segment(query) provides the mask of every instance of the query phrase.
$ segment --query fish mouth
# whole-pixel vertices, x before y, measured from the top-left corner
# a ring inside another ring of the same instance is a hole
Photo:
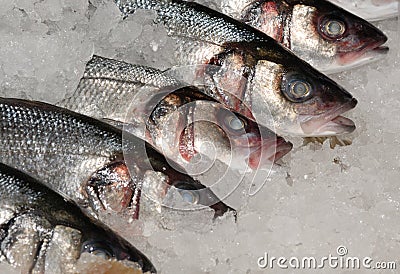
[[[248,164],[251,169],[256,170],[263,162],[269,163],[273,163],[280,159],[292,150],[293,144],[287,141],[283,137],[278,137],[273,141],[265,142],[250,153],[248,159]]]
[[[331,136],[339,135],[353,132],[356,127],[353,121],[340,115],[352,109],[356,106],[357,102],[356,98],[352,98],[352,100],[338,108],[334,110],[330,111],[318,116],[306,116],[300,117],[300,120],[304,120],[300,124],[302,129],[305,136],[312,136],[316,137]]]
[[[293,146],[293,144],[292,143],[285,140],[281,137],[279,137],[275,146],[275,153],[267,159],[271,162],[275,162],[280,159],[292,150]]]
[[[345,65],[351,63],[356,63],[354,64],[360,63],[360,65],[365,63],[374,61],[387,54],[389,50],[389,46],[382,46],[387,42],[387,38],[383,33],[381,39],[374,40],[369,43],[365,43],[361,44],[358,48],[346,51],[338,51],[338,63],[341,65]]]

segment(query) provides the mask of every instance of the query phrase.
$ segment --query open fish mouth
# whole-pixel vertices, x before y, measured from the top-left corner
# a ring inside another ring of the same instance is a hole
[[[293,147],[293,144],[287,141],[283,137],[279,137],[273,141],[269,141],[268,143],[264,143],[250,153],[248,160],[248,164],[250,168],[254,170],[256,169],[265,162],[269,163],[273,163],[280,159],[288,153],[290,152]]]
[[[347,51],[338,51],[338,57],[339,55],[338,62],[339,64],[344,65],[350,63],[360,63],[364,64],[366,62],[375,60],[386,54],[389,50],[389,47],[383,45],[387,42],[387,37],[383,34],[369,43],[361,43],[360,47]]]
[[[358,51],[349,52],[343,53],[339,53],[338,63],[342,66],[346,66],[348,64],[352,64],[353,68],[355,66],[360,66],[374,61],[386,55],[389,50],[390,49],[386,46],[380,46],[370,49],[369,47]]]
[[[272,147],[273,153],[272,151],[272,155],[267,158],[270,162],[275,162],[280,159],[288,153],[290,152],[293,147],[293,144],[287,141],[280,137],[276,140],[276,144]]]
[[[312,136],[320,137],[325,136],[331,136],[343,134],[350,133],[354,131],[356,127],[353,121],[340,115],[352,109],[356,106],[357,102],[356,98],[352,98],[352,100],[347,103],[343,105],[339,108],[315,117],[305,116],[299,118],[303,120],[301,123],[301,127],[305,135]]]
[[[372,63],[381,59],[386,55],[389,50],[389,48],[385,46],[381,46],[365,51],[356,51],[344,53],[340,53],[334,63],[320,69],[327,73],[331,74],[341,72],[345,70],[357,68],[368,64]]]
[[[275,162],[280,159],[292,150],[293,146],[293,144],[282,139],[284,141],[276,145],[275,154],[269,158],[269,161],[274,162]]]

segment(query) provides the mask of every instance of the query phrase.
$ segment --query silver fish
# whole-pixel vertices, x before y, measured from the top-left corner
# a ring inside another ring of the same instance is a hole
[[[354,108],[357,102],[352,96],[337,84],[286,49],[279,45],[275,40],[263,33],[247,25],[201,5],[182,1],[119,0],[115,1],[123,14],[128,15],[138,9],[148,9],[155,10],[157,14],[156,21],[164,24],[170,36],[176,40],[177,46],[175,53],[179,65],[207,65],[203,72],[208,85],[213,85],[208,94],[226,106],[238,112],[251,119],[248,110],[252,112],[258,123],[271,129],[279,135],[293,135],[307,137],[338,135],[354,131],[355,126],[352,121],[339,115],[350,109]]]
[[[192,86],[188,86],[158,70],[98,56],[94,56],[87,64],[85,71],[74,94],[58,104],[64,107],[92,117],[109,119],[127,124],[133,124],[144,132],[135,129],[135,134],[143,139],[150,136],[147,140],[159,148],[166,156],[182,165],[186,169],[190,168],[192,159],[200,154],[207,156],[212,160],[217,159],[234,168],[245,171],[248,167],[255,169],[261,166],[265,162],[269,165],[282,157],[291,150],[292,145],[266,128],[258,125],[240,114],[229,111],[214,99],[202,93],[202,89]],[[212,149],[207,144],[212,144]],[[209,165],[206,161],[203,165]]]
[[[138,218],[141,187],[151,173],[157,172],[163,174],[166,178],[166,183],[161,186],[165,192],[172,186],[178,185],[189,190],[199,190],[196,194],[204,198],[198,202],[215,209],[216,217],[231,209],[224,204],[207,188],[189,176],[175,169],[178,165],[170,166],[174,162],[166,158],[146,142],[128,133],[124,133],[119,129],[89,117],[81,115],[71,111],[44,103],[13,99],[0,98],[0,161],[13,167],[18,168],[32,175],[66,196],[87,207],[97,214],[103,212],[130,213],[121,215],[131,218]]]
[[[98,222],[87,217],[78,206],[26,174],[0,163],[0,261],[4,261],[21,269],[21,273],[79,273],[76,267],[78,258],[84,253],[88,253],[109,259],[125,261],[131,261],[136,263],[134,269],[140,269],[144,272],[156,273],[155,268],[146,256],[125,240]]]
[[[260,1],[248,0],[222,0],[221,5],[222,12],[256,28],[270,36],[287,48],[319,70],[328,73],[332,73],[353,68],[379,59],[388,52],[388,47],[381,46],[388,40],[384,33],[370,23],[325,0],[264,0]]]

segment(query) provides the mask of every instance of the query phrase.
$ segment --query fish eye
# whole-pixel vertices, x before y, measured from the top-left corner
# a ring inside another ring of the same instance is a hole
[[[190,182],[179,181],[175,183],[174,186],[178,191],[183,199],[185,201],[191,204],[198,204],[200,201],[200,194],[197,188],[193,186]]]
[[[244,121],[242,120],[238,117],[233,114],[225,118],[226,123],[231,129],[236,131],[244,129],[245,125]]]
[[[245,130],[245,129],[247,125],[246,121],[239,116],[232,112],[226,109],[221,108],[219,112],[218,116],[222,118],[218,120],[223,123],[221,124],[230,131],[232,132],[236,132],[240,131]]]
[[[328,38],[333,39],[341,38],[345,32],[346,30],[346,26],[344,22],[342,20],[338,19],[327,19],[322,21],[321,30],[324,35]]]
[[[96,256],[100,257],[104,259],[108,259],[112,257],[111,256],[107,251],[98,249],[99,250],[94,250],[91,252],[90,253]]]
[[[289,83],[289,87],[291,95],[296,98],[301,98],[305,97],[309,94],[311,89],[310,84],[304,81],[298,80],[294,80],[293,82]]]
[[[184,201],[189,203],[192,204],[197,204],[199,201],[199,196],[196,190],[186,190],[178,189],[178,190]]]
[[[283,82],[283,93],[287,98],[288,99],[293,102],[303,102],[307,100],[311,96],[313,89],[313,88],[312,84],[308,81],[304,80],[301,76],[297,75],[290,75],[286,76]]]
[[[87,242],[83,244],[81,253],[86,252],[102,258],[104,259],[108,259],[114,257],[113,253],[106,245],[99,242]]]

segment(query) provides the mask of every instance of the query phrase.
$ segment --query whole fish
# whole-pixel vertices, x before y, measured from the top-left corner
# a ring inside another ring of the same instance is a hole
[[[373,21],[381,20],[400,16],[399,15],[399,5],[398,0],[328,0],[357,15],[366,20]]]
[[[76,267],[78,258],[84,253],[88,253],[108,259],[137,262],[135,268],[145,272],[157,273],[154,266],[141,252],[125,240],[98,222],[87,217],[76,204],[66,199],[31,177],[15,169],[0,163],[0,262],[5,261],[13,266],[21,269],[21,273],[79,273]]]
[[[319,70],[328,73],[332,73],[356,67],[379,59],[388,51],[387,47],[381,46],[388,40],[383,32],[365,20],[325,0],[263,0],[259,1],[249,0],[221,0],[221,11],[237,19],[258,29],[271,37]]]
[[[138,9],[148,9],[156,11],[157,15],[156,21],[164,24],[169,35],[176,40],[175,56],[179,65],[207,65],[195,72],[205,79],[207,85],[212,86],[207,91],[209,95],[225,105],[251,119],[248,110],[253,114],[259,124],[264,125],[280,135],[292,135],[308,137],[337,135],[352,132],[355,128],[354,122],[339,115],[353,108],[357,102],[348,92],[324,75],[286,49],[281,46],[272,38],[250,26],[201,5],[192,2],[176,1],[126,0],[115,1],[123,14],[128,15]]]
[[[143,66],[135,65],[98,56],[94,56],[87,64],[85,71],[74,94],[60,103],[61,106],[88,116],[118,121],[123,123],[136,125],[140,129],[134,131],[135,135],[145,138],[159,148],[166,156],[182,165],[186,169],[190,168],[192,159],[200,154],[207,156],[212,160],[217,159],[234,168],[245,170],[249,167],[256,170],[264,161],[269,164],[279,159],[291,150],[292,144],[277,136],[270,130],[237,113],[233,113],[220,104],[214,99],[202,93],[202,89],[192,86],[188,86],[158,70]],[[206,144],[213,144],[211,148]]]
[[[160,193],[168,191],[169,186],[178,186],[190,192],[192,189],[200,198],[197,203],[212,207],[218,217],[230,209],[218,199],[211,190],[189,176],[175,169],[178,165],[171,166],[174,162],[166,158],[145,141],[98,120],[58,107],[44,103],[5,98],[0,98],[0,161],[15,168],[19,168],[45,183],[83,206],[90,206],[91,211],[98,215],[103,212],[129,213],[121,215],[131,218],[138,218],[141,189],[144,183],[149,184],[148,178],[154,173],[161,174],[166,178],[165,184],[161,185]],[[161,182],[152,182],[156,187]]]

